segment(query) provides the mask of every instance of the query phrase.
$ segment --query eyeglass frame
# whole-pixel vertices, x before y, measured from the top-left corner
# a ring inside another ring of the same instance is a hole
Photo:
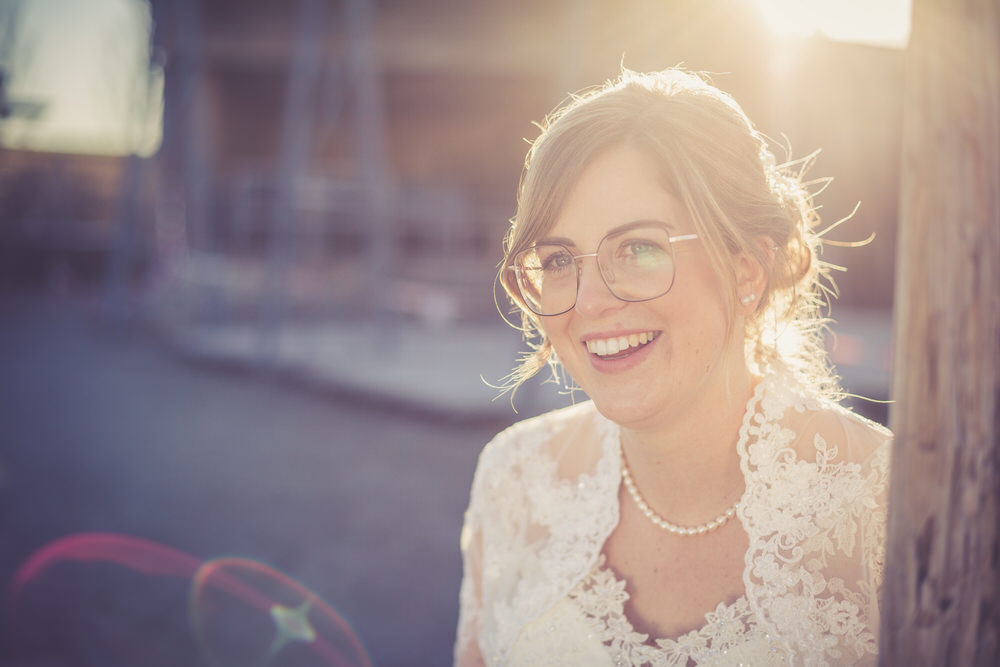
[[[576,291],[573,302],[568,308],[559,312],[543,314],[532,308],[528,300],[524,295],[524,290],[521,283],[521,273],[515,260],[507,269],[513,271],[515,275],[515,280],[522,302],[534,314],[541,317],[554,317],[567,313],[575,308],[578,300],[582,267],[581,260],[588,257],[594,257],[597,262],[598,272],[606,288],[615,298],[627,303],[637,303],[647,301],[661,297],[670,292],[676,277],[676,266],[671,279],[670,284],[660,293],[653,296],[636,299],[629,299],[619,296],[610,284],[601,264],[597,259],[598,254],[603,243],[610,237],[635,229],[645,227],[660,227],[668,233],[667,240],[670,246],[671,257],[674,258],[674,243],[698,239],[698,233],[686,234],[671,236],[667,225],[653,221],[637,221],[609,231],[598,243],[595,252],[590,253],[574,254],[570,248],[562,243],[555,242],[535,243],[519,251],[513,256],[514,260],[523,253],[542,245],[549,246],[558,246],[564,248],[576,265]]]

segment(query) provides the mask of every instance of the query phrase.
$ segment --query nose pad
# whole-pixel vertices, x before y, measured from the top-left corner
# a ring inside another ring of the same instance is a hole
[[[614,273],[602,273],[595,259],[594,265],[585,269],[581,261],[578,267],[578,279],[576,309],[584,315],[594,315],[608,308],[619,306],[625,303],[617,298],[611,291],[607,284],[614,282]]]
[[[599,264],[599,270],[604,279],[607,286],[609,286],[614,283],[615,283],[616,279],[615,275],[613,271]]]

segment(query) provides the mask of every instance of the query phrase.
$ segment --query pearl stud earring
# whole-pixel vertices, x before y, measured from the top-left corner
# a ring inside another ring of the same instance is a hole
[[[748,306],[757,298],[756,294],[750,293],[740,298],[741,305]]]

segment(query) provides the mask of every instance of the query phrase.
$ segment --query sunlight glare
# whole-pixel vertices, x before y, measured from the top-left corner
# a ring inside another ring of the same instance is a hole
[[[778,37],[808,37],[819,34],[833,40],[904,49],[909,37],[911,4],[910,0],[752,0],[768,28]]]
[[[44,108],[37,118],[9,117],[0,124],[0,146],[23,149],[92,154],[124,155],[135,152],[145,156],[154,153],[161,139],[162,72],[148,70],[150,10],[147,0],[33,0],[14,5],[8,0],[0,0],[0,7],[18,8],[17,13],[6,12],[13,23],[5,49],[0,47],[0,68],[9,73],[7,94],[14,100],[38,101]]]

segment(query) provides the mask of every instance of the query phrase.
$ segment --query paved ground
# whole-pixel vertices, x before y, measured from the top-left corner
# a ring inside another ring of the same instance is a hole
[[[188,330],[172,338],[102,326],[84,303],[0,292],[0,585],[35,549],[71,534],[99,531],[144,538],[205,560],[235,554],[268,564],[310,587],[351,622],[378,666],[449,664],[456,619],[459,576],[458,534],[475,460],[482,445],[498,430],[516,418],[505,399],[495,400],[479,379],[500,380],[519,346],[516,337],[500,328],[401,326],[392,330],[343,322],[299,327],[280,333],[272,350],[273,373],[259,372],[260,338],[251,327],[218,327]],[[33,603],[6,610],[0,625],[0,664],[23,667],[216,664],[230,666],[251,664],[246,656],[203,663],[188,626],[189,576],[169,580],[107,563],[89,562],[49,569],[27,587]],[[834,355],[857,392],[883,397],[889,344],[884,316],[847,314]],[[232,617],[237,647],[263,655],[273,622]],[[523,417],[563,403],[552,388],[535,385],[517,395]]]
[[[378,666],[449,664],[456,619],[460,563],[457,547],[460,521],[478,451],[493,433],[516,417],[508,410],[450,419],[445,408],[429,414],[398,399],[383,403],[370,393],[359,401],[346,386],[318,391],[281,378],[194,363],[177,355],[148,335],[101,329],[81,305],[10,294],[0,295],[0,491],[0,581],[5,582],[28,554],[53,540],[78,532],[105,531],[145,538],[204,559],[237,554],[267,563],[313,589],[351,621]],[[35,604],[64,610],[56,617],[33,616],[20,608],[5,617],[6,638],[0,663],[17,665],[180,664],[178,656],[193,649],[185,634],[183,594],[168,591],[145,575],[124,575],[109,565],[86,583],[63,589],[39,578]],[[100,582],[119,582],[130,591],[150,591],[150,595],[101,609]],[[98,619],[101,632],[65,626]],[[23,639],[34,634],[42,643],[25,651]],[[161,657],[135,657],[136,645]],[[58,654],[61,645],[75,657]]]

